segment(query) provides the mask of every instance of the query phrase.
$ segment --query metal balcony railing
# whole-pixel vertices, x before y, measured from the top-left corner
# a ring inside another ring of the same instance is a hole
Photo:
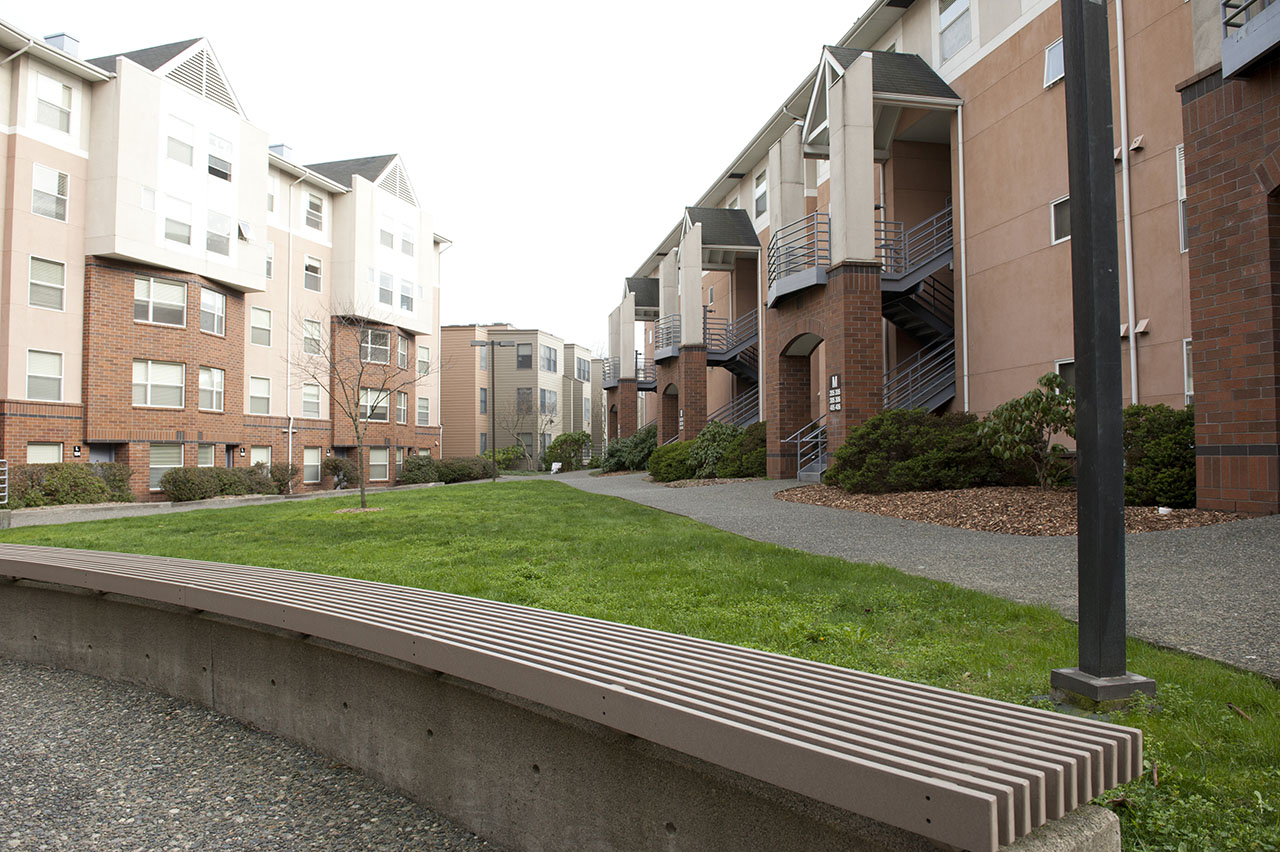
[[[744,344],[752,342],[758,338],[758,310],[753,310],[733,320],[712,316],[708,307],[704,305],[703,329],[704,341],[710,353],[728,352]]]
[[[637,351],[635,354],[635,373],[638,383],[654,382],[657,378],[656,363],[651,359],[646,359],[643,353]]]
[[[668,349],[675,349],[679,347],[681,342],[681,318],[679,314],[672,314],[661,317],[655,324],[654,344],[655,350]]]
[[[620,357],[615,356],[604,359],[602,367],[602,384],[616,384],[620,377]]]
[[[883,220],[877,221],[876,234],[877,257],[883,266],[886,275],[898,277],[906,274],[920,264],[947,250],[953,243],[953,219],[951,206],[949,202],[940,212],[907,230],[901,222]]]
[[[759,421],[759,389],[758,385],[747,390],[713,412],[707,418],[708,422],[717,421],[741,427],[745,427]]]
[[[830,218],[828,213],[816,212],[782,227],[771,237],[768,249],[768,280],[770,285],[787,276],[813,267],[826,268],[831,262]]]
[[[1234,30],[1242,27],[1264,10],[1271,6],[1280,4],[1280,0],[1221,0],[1223,36],[1228,38]]]
[[[1230,79],[1250,75],[1254,69],[1269,56],[1274,55],[1275,48],[1280,44],[1280,0],[1221,0],[1222,29],[1221,50],[1221,64],[1223,79]]]
[[[901,362],[885,372],[883,390],[883,406],[886,410],[924,407],[929,400],[942,390],[955,382],[955,337],[944,337]]]

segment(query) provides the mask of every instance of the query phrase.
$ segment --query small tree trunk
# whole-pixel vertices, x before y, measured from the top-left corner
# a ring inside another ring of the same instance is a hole
[[[358,440],[357,449],[357,464],[360,494],[360,505],[362,509],[367,507],[365,467],[364,463],[362,435]]]

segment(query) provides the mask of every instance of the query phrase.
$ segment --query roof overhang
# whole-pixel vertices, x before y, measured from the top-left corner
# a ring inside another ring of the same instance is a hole
[[[25,52],[54,67],[90,82],[100,82],[112,79],[115,75],[81,60],[47,44],[41,39],[33,37],[0,20],[0,46],[12,52]]]
[[[279,169],[287,174],[330,192],[342,194],[350,192],[348,188],[305,167],[290,162],[273,153],[268,154],[269,165]]]

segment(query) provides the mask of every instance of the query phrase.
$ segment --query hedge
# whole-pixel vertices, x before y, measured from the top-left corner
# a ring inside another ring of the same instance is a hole
[[[114,502],[131,502],[135,499],[128,485],[132,472],[127,464],[119,463],[64,463],[30,465],[20,464],[11,465],[8,474],[8,508],[14,509],[27,507]]]
[[[690,463],[690,454],[695,443],[691,441],[677,441],[655,448],[648,460],[648,469],[653,479],[659,482],[670,482],[693,478],[694,471]]]
[[[240,496],[248,494],[276,494],[280,493],[267,465],[260,463],[248,468],[188,467],[174,468],[166,472],[160,480],[160,487],[170,501],[179,502],[207,499],[219,496]]]
[[[766,421],[758,421],[744,429],[724,451],[716,468],[715,475],[719,478],[733,478],[764,477],[766,473]]]
[[[1152,505],[1178,508],[1195,506],[1196,495],[1194,410],[1191,405],[1182,410],[1175,410],[1164,404],[1152,405],[1129,405],[1123,412],[1123,444],[1125,456],[1125,502],[1130,505]]]
[[[604,472],[613,472],[627,470],[646,470],[650,456],[656,447],[656,425],[652,424],[643,428],[628,438],[615,439],[608,444],[601,466]]]

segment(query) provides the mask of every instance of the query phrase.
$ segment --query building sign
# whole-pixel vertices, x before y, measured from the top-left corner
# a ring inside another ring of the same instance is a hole
[[[679,409],[678,414],[678,430],[683,433],[684,427],[684,416],[683,409]]]
[[[828,390],[828,412],[836,412],[842,410],[842,392],[838,374],[831,375]]]

